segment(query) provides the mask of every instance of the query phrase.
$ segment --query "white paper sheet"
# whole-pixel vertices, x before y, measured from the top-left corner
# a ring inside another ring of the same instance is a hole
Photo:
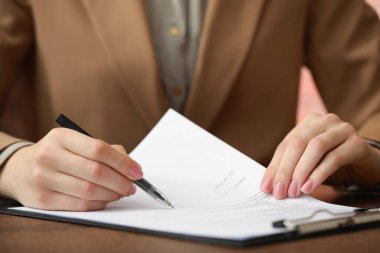
[[[123,199],[108,205],[105,210],[88,212],[45,211],[23,207],[19,207],[14,209],[76,219],[86,220],[171,233],[220,239],[241,240],[273,234],[282,233],[287,229],[272,228],[272,222],[278,220],[286,218],[304,217],[318,209],[327,209],[337,212],[351,211],[353,208],[324,203],[307,196],[303,196],[296,199],[276,200],[269,195],[260,192],[259,185],[265,168],[259,164],[215,137],[174,111],[170,109],[155,127],[130,155],[142,165],[145,177],[165,194],[175,207],[174,209],[163,206],[157,203],[140,189],[133,197]]]

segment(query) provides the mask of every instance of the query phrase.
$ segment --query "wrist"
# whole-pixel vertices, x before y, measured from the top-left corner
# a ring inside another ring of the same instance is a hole
[[[0,157],[1,161],[0,168],[0,197],[15,199],[15,197],[13,193],[12,188],[17,188],[17,185],[20,186],[20,181],[17,176],[22,168],[21,169],[19,165],[17,160],[21,160],[16,157],[19,152],[35,143],[29,142],[22,142],[18,142],[10,145],[1,152]],[[15,165],[16,162],[16,167]]]
[[[9,158],[18,150],[24,147],[29,146],[34,144],[34,143],[27,141],[21,141],[12,144],[8,146],[0,152],[0,168],[4,165]]]
[[[368,154],[365,159],[361,160],[361,161],[354,164],[349,170],[351,177],[352,183],[357,185],[366,186],[374,185],[380,182],[380,149],[373,145],[369,143],[367,139],[364,139],[368,145]]]

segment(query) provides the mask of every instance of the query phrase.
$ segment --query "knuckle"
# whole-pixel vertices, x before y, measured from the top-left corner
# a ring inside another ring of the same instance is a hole
[[[342,131],[347,132],[347,133],[354,132],[355,130],[354,128],[350,123],[346,122],[342,122],[341,125]]]
[[[96,158],[100,156],[105,152],[107,148],[107,144],[103,141],[99,140],[94,140],[91,145],[90,148],[91,157]]]
[[[82,184],[80,192],[81,195],[84,199],[89,200],[93,198],[95,194],[96,189],[96,185],[90,182],[86,181],[83,183]]]
[[[335,114],[331,113],[329,113],[325,115],[325,120],[328,122],[332,122],[332,123],[336,122],[341,121],[339,117]]]
[[[98,162],[88,160],[86,163],[87,163],[86,167],[89,175],[91,178],[96,180],[97,179],[102,178],[102,177],[104,174],[104,168],[102,164]]]
[[[326,151],[328,145],[326,141],[321,138],[315,137],[317,138],[312,139],[309,144],[313,149],[314,150],[319,153],[319,152],[323,152]]]
[[[329,158],[331,166],[331,167],[336,168],[340,167],[342,164],[343,159],[341,155],[335,152],[329,154]]]
[[[37,148],[35,156],[35,160],[38,165],[45,165],[49,164],[49,163],[51,159],[51,149],[46,145],[41,145]]]

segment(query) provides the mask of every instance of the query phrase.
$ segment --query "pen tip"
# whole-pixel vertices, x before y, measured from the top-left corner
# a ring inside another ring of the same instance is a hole
[[[163,198],[163,201],[166,205],[172,207],[170,208],[174,208],[174,207],[170,201],[166,198]]]
[[[165,204],[165,205],[170,207],[173,208],[175,207],[171,204],[171,202],[166,198],[162,198],[161,203]]]

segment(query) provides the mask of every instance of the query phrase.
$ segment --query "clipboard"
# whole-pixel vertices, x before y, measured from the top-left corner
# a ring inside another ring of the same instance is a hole
[[[315,212],[312,215],[295,219],[287,219],[273,222],[273,227],[278,228],[287,228],[295,232],[300,235],[304,235],[323,232],[333,230],[337,230],[348,229],[361,226],[365,227],[368,225],[380,225],[380,208],[376,207],[371,207],[369,208],[360,208],[356,209],[352,212],[340,213],[335,213],[330,211],[326,209],[322,209]],[[315,221],[312,221],[312,219],[321,213],[325,213],[329,214],[332,218]]]
[[[27,217],[75,224],[129,232],[146,234],[156,236],[173,238],[207,244],[211,244],[230,247],[245,247],[262,245],[272,243],[277,243],[287,241],[297,240],[330,235],[334,234],[351,232],[366,229],[380,227],[380,208],[359,208],[354,210],[354,212],[349,212],[342,214],[336,214],[332,213],[328,210],[321,209],[309,216],[291,220],[281,220],[273,222],[272,226],[281,229],[286,228],[288,229],[277,234],[248,238],[244,240],[235,240],[211,238],[207,237],[186,235],[167,232],[160,232],[147,229],[108,224],[104,223],[78,219],[73,219],[37,213],[33,213],[10,209],[12,207],[22,206],[20,204],[11,200],[10,201],[1,203],[0,213],[9,215]],[[316,221],[310,221],[314,215],[324,212],[330,213],[332,218]]]

